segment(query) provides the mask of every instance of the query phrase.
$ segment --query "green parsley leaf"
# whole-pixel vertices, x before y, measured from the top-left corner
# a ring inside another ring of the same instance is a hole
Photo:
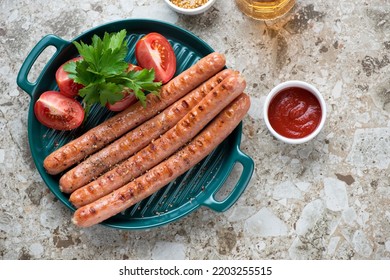
[[[108,103],[113,104],[121,99],[125,96],[121,93],[124,87],[122,85],[118,85],[114,83],[106,83],[104,84],[100,84],[100,90],[99,88],[100,96],[100,103],[103,107],[104,106]]]
[[[146,106],[146,93],[158,94],[161,87],[161,82],[154,82],[155,76],[154,69],[144,69],[140,71],[127,71],[128,64],[125,60],[128,50],[128,43],[126,29],[110,34],[106,32],[102,39],[95,34],[91,39],[91,44],[87,44],[83,42],[73,42],[77,49],[80,55],[84,59],[67,63],[63,68],[75,82],[85,86],[78,92],[82,98],[87,116],[92,104],[99,103],[104,106],[108,103],[113,104],[122,99],[125,93],[132,91],[143,106]]]

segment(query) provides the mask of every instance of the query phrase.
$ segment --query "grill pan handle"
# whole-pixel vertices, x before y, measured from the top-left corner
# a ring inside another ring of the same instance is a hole
[[[246,188],[252,176],[254,169],[254,163],[252,159],[247,155],[241,151],[238,145],[232,153],[232,159],[224,163],[228,165],[226,175],[224,182],[230,174],[233,168],[237,162],[241,163],[243,169],[239,179],[234,187],[230,193],[224,199],[220,201],[215,199],[215,196],[221,188],[214,189],[208,198],[204,200],[201,204],[208,207],[214,211],[223,212],[229,209],[238,199]]]
[[[51,59],[58,55],[65,46],[69,45],[69,42],[58,37],[54,35],[47,35],[40,40],[31,51],[23,63],[17,77],[17,82],[18,86],[31,96],[32,96],[38,81],[40,80],[40,75],[35,82],[30,82],[28,79],[28,75],[32,67],[40,55],[46,48],[50,46],[54,46],[57,50],[53,55]],[[46,64],[49,65],[50,63]]]

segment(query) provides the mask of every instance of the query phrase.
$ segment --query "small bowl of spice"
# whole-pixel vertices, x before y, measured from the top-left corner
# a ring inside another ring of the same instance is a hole
[[[326,105],[324,99],[319,91],[313,85],[300,81],[288,81],[278,85],[272,89],[266,98],[264,105],[264,120],[267,127],[273,136],[282,141],[289,144],[299,144],[307,142],[317,136],[324,126],[326,117]]]
[[[179,13],[187,15],[196,15],[204,12],[211,8],[213,4],[214,4],[216,0],[164,0],[170,8],[178,13]]]

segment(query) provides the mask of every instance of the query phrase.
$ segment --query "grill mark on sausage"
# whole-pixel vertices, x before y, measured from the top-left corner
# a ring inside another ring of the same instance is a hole
[[[189,108],[189,104],[184,100],[182,102],[182,107],[185,108]]]

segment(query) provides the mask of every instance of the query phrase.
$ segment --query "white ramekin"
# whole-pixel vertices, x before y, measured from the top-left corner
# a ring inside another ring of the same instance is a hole
[[[167,5],[173,10],[178,13],[184,14],[187,15],[196,15],[204,12],[213,6],[212,5],[217,1],[215,0],[210,0],[205,4],[197,8],[191,9],[181,8],[172,3],[170,0],[164,0]]]
[[[307,142],[316,137],[323,128],[325,123],[326,117],[326,104],[323,97],[319,91],[312,85],[302,81],[291,80],[293,81],[287,81],[280,84],[273,88],[267,96],[265,100],[264,105],[263,115],[265,123],[267,127],[273,136],[282,141],[289,144],[299,144]],[[279,93],[283,90],[291,87],[295,87],[302,88],[310,92],[318,99],[321,109],[322,114],[320,123],[312,133],[302,138],[289,138],[282,135],[275,131],[271,125],[268,116],[268,112],[270,104],[273,98]]]

